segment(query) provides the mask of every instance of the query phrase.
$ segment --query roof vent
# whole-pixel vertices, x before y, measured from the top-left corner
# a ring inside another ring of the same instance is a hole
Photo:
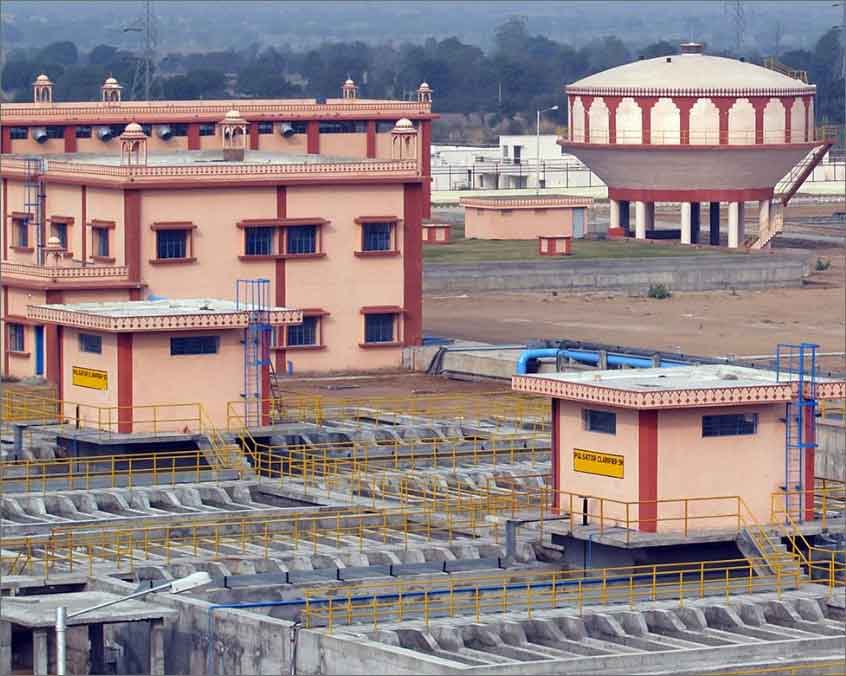
[[[746,63],[745,62],[746,60],[744,56],[742,56],[739,58],[740,62]]]
[[[667,58],[666,56],[666,63],[670,63],[672,62],[672,58],[668,56]]]
[[[686,42],[680,44],[680,50],[682,54],[703,54],[703,44],[695,42]]]

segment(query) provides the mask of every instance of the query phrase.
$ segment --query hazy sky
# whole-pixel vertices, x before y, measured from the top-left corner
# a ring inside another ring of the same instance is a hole
[[[744,45],[764,53],[777,44],[782,48],[812,47],[821,34],[839,21],[839,12],[829,0],[734,2],[690,0],[681,2],[575,1],[514,2],[498,0],[453,2],[413,0],[371,1],[330,1],[242,0],[226,2],[170,0],[152,2],[159,27],[159,47],[164,50],[203,50],[245,46],[253,42],[306,47],[328,40],[421,41],[431,36],[442,38],[452,35],[487,48],[496,26],[512,14],[526,16],[529,30],[576,46],[601,35],[615,34],[632,44],[661,40],[699,39],[717,47],[735,44],[736,6],[742,7]],[[138,0],[113,2],[76,0],[4,0],[0,5],[4,25],[5,49],[23,46],[39,46],[56,40],[73,39],[84,50],[102,42],[133,49],[140,35],[122,30],[143,15],[144,3]]]

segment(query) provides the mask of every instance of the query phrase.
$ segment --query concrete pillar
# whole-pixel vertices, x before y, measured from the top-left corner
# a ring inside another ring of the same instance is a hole
[[[33,672],[34,676],[48,676],[49,672],[48,647],[48,640],[50,629],[47,628],[33,629],[32,641],[33,661]]]
[[[717,247],[720,243],[720,202],[710,202],[709,213],[709,244]]]
[[[770,221],[771,207],[771,200],[767,199],[768,200],[760,200],[758,204],[758,224],[759,232],[768,230]]]
[[[739,246],[743,246],[745,239],[745,203],[741,200],[738,204],[738,238]]]
[[[609,202],[610,209],[609,224],[609,234],[618,234],[621,229],[620,222],[620,203],[616,200],[610,199]]]
[[[729,202],[728,227],[728,248],[738,248],[740,236],[740,220],[742,216],[742,210],[739,202]]]
[[[12,651],[11,624],[12,623],[0,620],[0,674],[10,674],[12,666]]]
[[[646,230],[654,230],[655,222],[655,202],[645,202],[646,208]]]
[[[89,649],[90,669],[90,674],[103,674],[105,671],[105,655],[104,632],[104,626],[102,623],[88,624],[88,635],[90,647]]]
[[[164,638],[164,623],[162,619],[150,621],[150,672],[151,676],[165,676]]]
[[[701,220],[700,215],[700,202],[690,202],[691,220],[691,243],[698,244],[700,239]]]
[[[687,202],[683,202],[681,205],[681,227],[680,240],[682,244],[691,244],[691,204]]]
[[[647,230],[646,221],[647,215],[646,203],[639,201],[635,201],[635,235],[637,239],[646,239],[646,228]]]

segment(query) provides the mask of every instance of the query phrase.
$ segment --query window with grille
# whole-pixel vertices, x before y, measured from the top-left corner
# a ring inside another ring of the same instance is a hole
[[[198,131],[200,136],[215,136],[215,124],[200,124]]]
[[[188,132],[188,124],[171,124],[171,132],[173,137],[183,137],[187,136]]]
[[[273,243],[274,229],[269,227],[248,227],[245,231],[245,255],[252,256],[264,256],[273,254]]]
[[[10,127],[9,136],[11,140],[22,140],[28,138],[28,131],[27,127]]]
[[[9,346],[9,351],[14,352],[25,352],[25,328],[22,324],[8,323],[7,327]]]
[[[282,123],[285,124],[289,124],[294,134],[307,134],[307,123],[304,121],[292,121],[294,122]]]
[[[745,435],[751,435],[756,433],[758,418],[757,414],[725,414],[721,415],[706,415],[702,417],[702,437],[711,437]]]
[[[395,315],[392,313],[380,313],[378,314],[369,314],[365,315],[365,343],[394,342],[394,327]]]
[[[83,333],[79,333],[79,348],[81,352],[100,354],[102,353],[102,337],[98,335]]]
[[[583,409],[583,423],[584,429],[588,431],[609,434],[616,434],[616,414],[612,412],[589,409]]]
[[[291,254],[308,254],[317,252],[317,226],[310,225],[291,227],[287,228],[287,246],[286,253]]]
[[[219,336],[191,336],[189,337],[175,337],[171,338],[171,347],[170,352],[172,356],[187,355],[191,355],[214,354],[218,352],[219,344]]]
[[[51,235],[58,238],[61,246],[64,250],[68,248],[68,227],[66,223],[56,222],[58,223],[51,223]]]
[[[293,325],[286,327],[287,333],[287,346],[304,346],[317,345],[318,327],[319,318],[315,316],[304,317],[302,323],[298,325]]]
[[[82,126],[77,126],[75,132],[75,138],[92,138],[92,127],[87,125]]]
[[[15,235],[15,246],[25,248],[29,246],[28,218],[14,218],[13,220]]]
[[[64,139],[64,126],[56,126],[53,125],[46,127],[47,139]]]
[[[187,257],[187,250],[188,230],[159,230],[156,232],[157,240],[157,259],[178,259]]]
[[[93,242],[94,256],[103,257],[109,257],[109,230],[105,228],[94,227],[92,230],[93,232]]]
[[[391,232],[394,225],[390,223],[367,223],[363,225],[362,238],[362,251],[391,251]]]
[[[258,122],[257,126],[259,134],[273,134],[273,122]]]

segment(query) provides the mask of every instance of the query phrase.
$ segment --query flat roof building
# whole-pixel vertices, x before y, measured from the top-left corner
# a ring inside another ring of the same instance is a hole
[[[189,297],[234,298],[236,279],[268,279],[271,289],[270,305],[298,308],[306,317],[296,328],[276,330],[271,347],[277,372],[399,367],[402,347],[421,341],[421,225],[425,200],[417,133],[409,120],[398,126],[392,137],[393,159],[379,160],[275,152],[249,149],[250,125],[237,110],[220,119],[219,149],[152,153],[141,124],[128,124],[119,140],[121,153],[60,153],[45,160],[5,155],[0,171],[2,186],[3,248],[2,253],[3,373],[15,376],[43,375],[55,383],[60,380],[56,326],[42,324],[26,314],[29,305],[136,301],[153,296],[176,299]]]
[[[798,375],[726,365],[703,365],[642,369],[623,369],[570,373],[514,375],[513,390],[550,397],[552,406],[553,482],[556,510],[581,513],[586,498],[588,521],[646,532],[672,532],[736,527],[737,495],[758,523],[770,523],[773,494],[785,489],[796,492],[794,515],[800,521],[804,514],[798,500],[803,487],[814,488],[814,408],[797,408],[800,387]],[[803,381],[801,397],[806,401],[846,398],[846,381],[817,378]],[[785,445],[786,425],[791,426],[789,438],[804,438],[809,447],[800,452]],[[814,508],[812,491],[805,494],[806,510]],[[802,434],[792,427],[802,424]]]

